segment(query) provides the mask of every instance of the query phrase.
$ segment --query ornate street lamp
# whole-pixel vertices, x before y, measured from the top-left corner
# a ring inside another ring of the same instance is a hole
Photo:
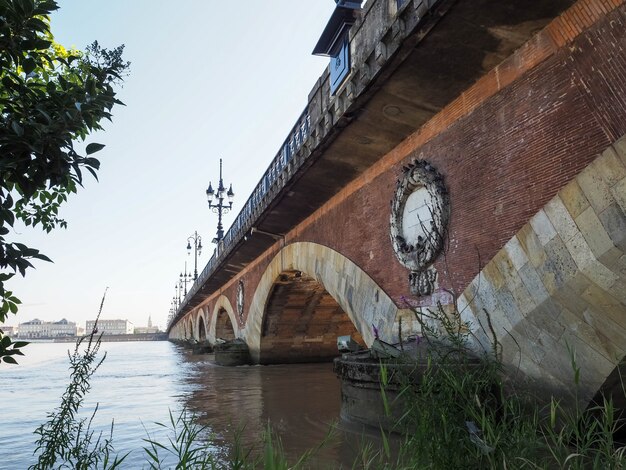
[[[201,254],[202,246],[201,237],[195,230],[194,234],[188,237],[188,243],[187,247],[188,255],[191,255],[192,246],[191,242],[193,241],[194,257],[194,271],[193,280],[195,281],[197,278],[197,259]]]
[[[185,285],[184,286],[184,296],[188,295],[187,294],[187,283],[192,281],[192,276],[191,273],[187,273],[187,262],[185,262],[185,268],[184,273],[181,272],[179,276],[180,282]],[[197,276],[193,278],[193,280],[195,280]],[[190,249],[189,245],[187,249]]]
[[[174,300],[175,300],[177,304],[177,308],[179,308],[181,304],[181,296],[183,285],[182,280],[177,280],[176,284],[175,285],[175,293]]]
[[[217,236],[212,241],[217,244],[224,238],[224,233],[222,223],[222,215],[228,213],[232,208],[234,194],[231,183],[227,193],[223,184],[222,173],[222,159],[220,159],[220,171],[218,188],[214,191],[210,182],[206,191],[207,199],[209,204],[209,208],[218,214]],[[223,204],[225,195],[228,199],[228,204]]]

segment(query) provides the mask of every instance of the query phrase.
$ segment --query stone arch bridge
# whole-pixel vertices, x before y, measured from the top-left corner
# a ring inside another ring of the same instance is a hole
[[[626,4],[621,0],[403,0],[369,0],[361,10],[338,10],[322,36],[322,43],[338,17],[343,19],[350,67],[338,79],[335,58],[311,91],[308,105],[217,250],[170,321],[169,338],[207,340],[241,338],[248,344],[254,361],[262,363],[321,360],[336,355],[336,336],[348,334],[369,345],[376,334],[389,341],[397,340],[400,322],[405,335],[420,330],[415,316],[440,304],[449,311],[454,304],[473,330],[476,348],[490,347],[485,328],[487,313],[503,350],[503,360],[515,374],[552,390],[567,390],[573,385],[568,347],[581,365],[584,400],[611,386],[626,353]]]

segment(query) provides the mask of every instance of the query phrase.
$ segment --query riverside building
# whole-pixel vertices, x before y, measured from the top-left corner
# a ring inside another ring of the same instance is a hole
[[[19,324],[18,329],[18,334],[20,338],[28,338],[32,339],[37,338],[51,338],[71,336],[76,336],[79,331],[75,322],[71,322],[65,319],[55,322],[48,322],[37,319],[33,319],[33,320]]]
[[[133,334],[134,330],[133,323],[128,320],[118,319],[99,319],[97,322],[97,328],[99,333],[103,333],[105,335],[116,335]],[[90,320],[86,322],[86,327],[85,331],[89,334],[93,330],[96,320]]]

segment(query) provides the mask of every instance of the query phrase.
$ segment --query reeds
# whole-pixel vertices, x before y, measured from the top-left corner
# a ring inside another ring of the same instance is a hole
[[[405,410],[394,429],[403,435],[398,453],[392,457],[385,447],[375,454],[368,447],[359,460],[368,464],[354,468],[395,469],[581,469],[626,469],[625,448],[616,441],[616,433],[623,424],[610,398],[603,398],[600,403],[582,409],[576,396],[582,373],[576,361],[575,352],[570,349],[573,398],[572,403],[552,398],[547,406],[543,406],[527,391],[518,390],[514,384],[502,382],[502,367],[496,347],[479,359],[467,346],[469,328],[462,324],[458,311],[447,312],[441,306],[428,313],[428,323],[421,331],[433,346],[444,344],[443,348],[433,347],[425,359],[426,365],[418,383],[408,377],[397,399],[402,400]],[[384,379],[387,374],[381,373],[382,399],[385,404]],[[381,365],[383,373],[390,365]]]

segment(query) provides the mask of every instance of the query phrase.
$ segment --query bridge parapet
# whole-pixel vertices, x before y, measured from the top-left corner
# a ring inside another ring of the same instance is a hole
[[[309,138],[310,122],[310,116],[306,108],[291,131],[278,153],[273,160],[225,235],[223,239],[183,300],[175,316],[170,321],[169,327],[174,319],[179,317],[179,313],[184,312],[189,301],[195,297],[200,288],[219,266],[222,260],[226,258],[237,244],[253,227],[254,223],[268,206],[275,195],[282,189],[293,174],[296,162],[306,158],[307,150],[304,146],[305,141]]]

